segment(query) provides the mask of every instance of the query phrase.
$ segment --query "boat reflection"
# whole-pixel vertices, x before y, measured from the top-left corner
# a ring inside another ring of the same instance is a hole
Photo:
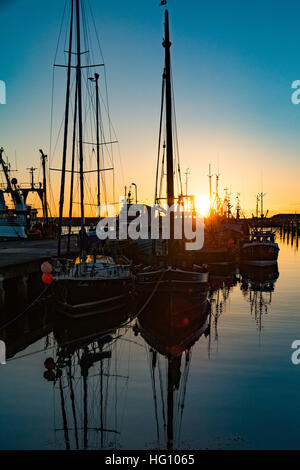
[[[59,404],[55,409],[57,423],[62,422],[62,426],[56,427],[57,444],[60,448],[62,435],[66,450],[75,449],[119,448],[118,441],[117,417],[107,413],[109,407],[116,415],[118,411],[119,393],[116,386],[119,380],[123,381],[123,385],[127,386],[129,377],[118,373],[122,358],[118,357],[117,343],[127,331],[128,314],[122,311],[109,316],[94,316],[88,320],[68,320],[62,316],[54,326],[54,336],[57,343],[54,357],[48,357],[45,362],[44,378],[54,384],[54,395],[59,397],[55,402]]]
[[[245,265],[241,265],[240,270],[240,284],[244,297],[250,302],[250,311],[251,315],[254,315],[255,321],[260,332],[262,328],[262,315],[267,313],[272,301],[272,294],[275,288],[275,284],[279,276],[278,265],[276,262],[276,265],[262,267]]]
[[[140,314],[133,328],[136,335],[140,334],[148,344],[149,361],[155,409],[157,440],[156,444],[157,448],[165,447],[169,450],[179,446],[181,428],[187,384],[193,347],[202,335],[209,335],[209,303],[207,299],[208,285],[200,291],[194,292],[176,293],[172,289],[169,293],[167,290],[156,293]],[[167,383],[163,384],[163,376],[167,376]],[[161,373],[164,366],[166,374]],[[159,407],[158,396],[161,402]],[[176,411],[180,416],[175,416]]]
[[[231,299],[235,298],[239,289],[250,306],[250,312],[254,317],[259,331],[261,331],[263,315],[269,312],[273,294],[279,274],[277,266],[259,267],[242,265],[238,267],[220,267],[210,274],[210,281],[200,289],[186,288],[184,292],[173,289],[158,289],[155,293],[139,291],[135,303],[106,314],[93,314],[79,318],[69,317],[59,312],[50,296],[35,302],[43,290],[42,284],[37,290],[36,276],[29,278],[27,283],[18,278],[2,282],[0,329],[0,339],[5,341],[7,348],[7,360],[21,358],[19,353],[40,340],[44,341],[35,353],[40,354],[43,347],[47,353],[43,352],[41,365],[46,358],[44,372],[40,375],[53,387],[54,399],[56,448],[75,449],[117,449],[122,446],[124,437],[121,433],[118,418],[126,408],[124,399],[129,383],[129,352],[126,348],[133,345],[132,330],[138,338],[139,346],[146,347],[152,387],[155,412],[156,436],[153,448],[163,448],[172,449],[181,447],[182,423],[189,377],[192,372],[191,361],[194,348],[207,342],[208,357],[213,357],[213,342],[218,343],[219,333]],[[17,288],[19,295],[14,295]]]

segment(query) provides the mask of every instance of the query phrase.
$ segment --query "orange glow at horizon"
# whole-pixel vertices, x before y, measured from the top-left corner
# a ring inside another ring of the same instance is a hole
[[[206,194],[200,194],[202,195],[197,195],[195,198],[195,202],[196,210],[200,215],[205,217],[209,215],[210,205],[210,199],[208,195]]]

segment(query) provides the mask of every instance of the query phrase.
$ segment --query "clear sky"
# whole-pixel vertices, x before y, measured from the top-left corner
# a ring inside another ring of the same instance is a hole
[[[299,171],[300,133],[300,107],[291,103],[291,83],[300,78],[299,22],[300,6],[296,1],[287,2],[218,0],[209,2],[168,0],[171,28],[173,72],[180,153],[182,169],[191,168],[190,191],[198,195],[208,192],[208,164],[212,164],[213,173],[217,173],[218,161],[221,175],[220,188],[230,188],[234,197],[240,191],[242,207],[249,212],[255,210],[255,194],[260,191],[262,182],[266,195],[265,203],[271,212],[300,211]],[[163,34],[163,9],[158,7],[159,0],[102,1],[90,0],[93,9],[105,59],[109,91],[111,117],[119,139],[124,173],[123,184],[137,183],[140,196],[146,202],[152,202],[154,191],[163,53],[161,45]],[[0,142],[13,162],[17,154],[19,180],[30,181],[25,168],[39,165],[39,147],[49,152],[52,67],[65,0],[0,0],[1,37],[0,48],[0,79],[7,83],[7,105],[0,105]]]

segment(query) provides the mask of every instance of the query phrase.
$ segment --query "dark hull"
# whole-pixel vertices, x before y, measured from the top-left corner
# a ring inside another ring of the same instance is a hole
[[[193,259],[196,264],[221,265],[233,263],[236,261],[236,253],[234,250],[227,248],[217,248],[215,249],[205,248],[197,252],[196,250],[193,254]]]
[[[136,283],[136,289],[140,294],[144,294],[146,295],[152,292],[181,293],[181,294],[188,293],[201,293],[206,291],[208,284],[208,273],[191,273],[178,270],[179,271],[159,271],[139,273],[137,274]]]
[[[276,262],[275,264],[267,266],[258,266],[246,264],[242,264],[240,267],[240,273],[242,277],[242,289],[246,291],[250,285],[252,291],[258,290],[263,291],[273,291],[275,283],[279,276],[278,266]]]
[[[55,317],[53,330],[58,346],[71,354],[77,349],[83,345],[107,336],[111,335],[129,319],[128,310],[122,308],[113,311],[113,315],[93,315],[88,320],[84,317],[80,318],[68,318],[68,316],[59,314]]]
[[[209,305],[206,299],[207,295],[207,290],[201,294],[197,293],[191,293],[187,294],[162,292],[156,293],[150,301],[142,311],[138,317],[138,327],[141,334],[150,346],[160,353],[169,357],[177,357],[190,348],[200,337],[207,327],[207,321],[209,310]],[[139,295],[139,307],[143,308],[146,297]]]
[[[252,247],[250,243],[249,245],[241,248],[241,261],[245,263],[254,264],[258,265],[261,264],[276,264],[278,257],[279,249],[277,246],[264,244],[260,245],[254,243]]]
[[[111,280],[107,281],[101,280],[92,280],[84,281],[73,279],[62,280],[56,281],[54,287],[59,311],[69,315],[81,317],[96,314],[102,314],[112,312],[126,307],[133,294],[133,285],[132,280]]]

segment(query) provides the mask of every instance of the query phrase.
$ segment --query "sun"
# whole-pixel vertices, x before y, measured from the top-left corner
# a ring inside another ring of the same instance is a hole
[[[210,200],[208,195],[206,194],[202,194],[200,195],[195,197],[195,203],[196,211],[202,216],[207,216],[209,215],[210,205]]]

